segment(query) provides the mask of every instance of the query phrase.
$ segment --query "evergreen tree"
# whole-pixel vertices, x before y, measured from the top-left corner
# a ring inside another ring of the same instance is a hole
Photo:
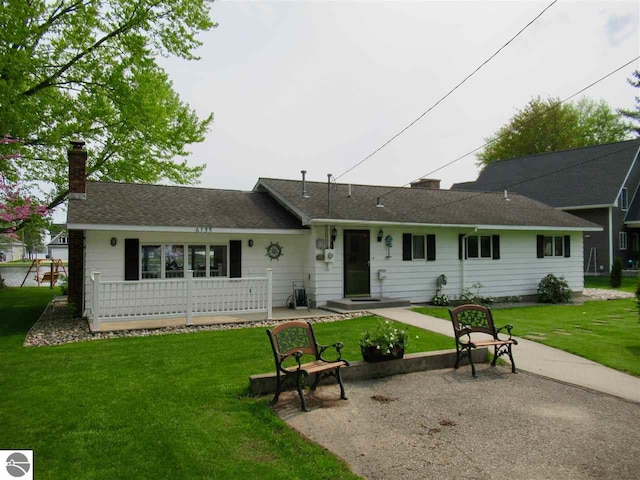
[[[635,109],[618,109],[618,113],[635,123],[631,127],[638,137],[640,137],[640,95],[635,96],[636,104]],[[627,79],[628,83],[635,88],[640,88],[640,70],[635,70],[632,74],[634,78]]]

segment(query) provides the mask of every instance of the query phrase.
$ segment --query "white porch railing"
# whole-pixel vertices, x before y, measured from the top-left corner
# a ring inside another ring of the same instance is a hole
[[[193,271],[188,271],[185,279],[146,280],[142,281],[100,281],[100,272],[92,272],[91,277],[92,292],[89,315],[94,331],[99,331],[101,323],[118,321],[185,317],[187,326],[193,324],[193,316],[199,316],[267,312],[267,319],[272,319],[272,269],[266,269],[266,277],[230,278],[193,278]]]

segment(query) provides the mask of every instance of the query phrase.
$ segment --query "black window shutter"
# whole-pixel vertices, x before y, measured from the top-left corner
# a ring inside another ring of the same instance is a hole
[[[466,234],[459,234],[458,247],[459,259],[463,259],[463,248],[464,250],[464,256],[465,260],[468,257],[466,248],[465,239]]]
[[[125,259],[124,263],[125,273],[125,281],[136,281],[140,280],[139,273],[139,239],[125,239],[124,250]]]
[[[229,270],[230,274],[230,278],[239,278],[242,276],[241,245],[241,240],[230,240],[230,268]]]
[[[498,235],[493,235],[492,238],[492,258],[495,259],[500,259],[500,236]]]
[[[427,261],[435,261],[436,259],[436,235],[434,234],[428,234],[426,235],[427,245]]]
[[[544,236],[542,235],[537,235],[537,258],[544,258]]]
[[[570,247],[570,238],[572,238],[568,235],[565,235],[564,238],[564,257],[569,257],[571,256]]]
[[[403,244],[403,249],[402,253],[404,261],[408,260],[412,260],[412,236],[411,234],[403,233],[403,239],[402,246]]]

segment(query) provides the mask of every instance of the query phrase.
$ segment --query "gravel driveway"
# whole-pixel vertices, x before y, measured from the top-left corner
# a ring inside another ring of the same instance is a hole
[[[294,429],[333,452],[349,463],[354,472],[368,479],[446,479],[463,478],[484,479],[501,478],[526,479],[636,479],[640,468],[640,405],[603,394],[556,382],[524,372],[513,375],[508,368],[491,368],[485,364],[480,366],[477,379],[472,378],[468,367],[403,375],[346,384],[349,401],[339,401],[337,385],[322,386],[309,397],[311,412],[301,413],[296,395],[288,392],[277,408],[279,415]]]

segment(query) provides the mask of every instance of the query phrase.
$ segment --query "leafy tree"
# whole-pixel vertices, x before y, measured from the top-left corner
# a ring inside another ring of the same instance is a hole
[[[624,140],[628,134],[629,128],[616,112],[615,113],[604,100],[597,102],[586,97],[575,103],[561,103],[560,99],[554,98],[542,99],[536,96],[491,137],[485,139],[489,144],[477,156],[479,165],[484,165],[497,160],[555,151]]]
[[[44,179],[53,183],[53,191],[47,198],[50,209],[63,202],[67,193],[67,170],[66,149],[71,138],[82,138],[90,151],[87,173],[89,178],[114,181],[158,182],[164,180],[181,184],[194,183],[205,166],[189,166],[185,160],[175,163],[174,158],[188,156],[187,145],[202,141],[213,119],[212,115],[202,119],[178,97],[166,73],[156,62],[157,56],[175,56],[188,60],[197,59],[193,51],[202,44],[195,35],[216,26],[209,18],[210,0],[3,0],[0,10],[0,133],[24,140],[20,156],[0,161],[0,170],[8,180],[26,188]],[[0,155],[13,152],[16,146],[0,145]]]
[[[635,109],[618,109],[618,113],[627,118],[633,122],[637,123],[631,127],[638,137],[640,137],[640,95],[635,97],[636,103]],[[635,70],[632,74],[634,78],[628,79],[627,78],[627,82],[632,86],[636,88],[640,88],[640,70]]]

